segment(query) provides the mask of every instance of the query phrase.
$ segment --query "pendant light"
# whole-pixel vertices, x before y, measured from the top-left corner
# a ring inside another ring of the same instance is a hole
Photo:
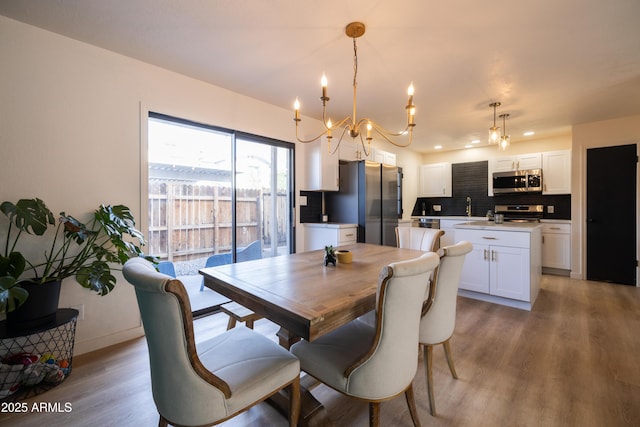
[[[504,134],[500,137],[499,148],[500,151],[504,151],[509,148],[510,142],[510,136],[506,131],[506,124],[505,120],[511,116],[507,113],[503,114],[502,113],[499,117],[503,119],[503,126]]]
[[[500,138],[500,129],[496,124],[496,108],[502,104],[499,102],[494,102],[488,105],[493,108],[493,125],[489,130],[489,138],[488,143],[490,144],[494,144],[498,142]]]

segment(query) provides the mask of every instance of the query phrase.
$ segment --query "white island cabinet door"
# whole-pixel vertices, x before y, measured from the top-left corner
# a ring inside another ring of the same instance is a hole
[[[529,301],[530,299],[529,285],[530,269],[530,253],[529,249],[512,247],[490,246],[490,253],[491,260],[490,265],[490,293],[494,295],[518,300]]]
[[[462,289],[488,294],[490,289],[489,284],[489,246],[474,243],[472,251],[466,255],[461,276],[459,288]]]

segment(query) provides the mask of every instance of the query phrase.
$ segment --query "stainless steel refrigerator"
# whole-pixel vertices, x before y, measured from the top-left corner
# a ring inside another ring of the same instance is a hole
[[[371,243],[392,246],[396,246],[395,228],[398,224],[399,209],[402,175],[398,167],[370,161],[342,162],[339,167],[340,191],[325,193],[325,202],[330,221],[340,223],[353,223],[358,224],[358,242]]]

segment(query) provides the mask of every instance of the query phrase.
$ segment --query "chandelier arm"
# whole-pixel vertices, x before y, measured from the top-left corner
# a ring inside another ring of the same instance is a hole
[[[346,117],[337,123],[332,125],[332,128],[336,129],[343,126],[351,127],[352,122],[351,117]]]
[[[342,128],[342,131],[338,140],[338,141],[333,150],[331,150],[330,143],[330,139],[329,142],[329,153],[332,155],[336,153],[338,151],[340,144],[341,143],[348,128],[346,126]]]
[[[370,143],[371,139],[369,138],[367,138],[367,146],[365,146],[365,143],[363,138],[362,133],[359,134],[360,138],[360,141],[363,148],[363,151],[365,155],[365,157],[369,157],[369,156],[371,152]],[[367,147],[368,145],[369,149],[367,151]]]
[[[326,134],[326,131],[324,131],[318,135],[310,139],[304,140],[306,139],[302,139],[298,136],[298,132],[296,129],[296,140],[301,143],[310,143],[315,141],[319,139],[324,135]]]
[[[413,134],[412,127],[410,128],[408,132],[409,136],[409,141],[405,144],[401,144],[394,141],[389,137],[394,136],[401,136],[401,134],[392,135],[388,135],[382,132],[376,127],[374,127],[374,130],[384,139],[389,143],[397,147],[404,148],[408,147],[412,142],[412,138]]]
[[[366,122],[371,123],[373,129],[375,129],[378,133],[382,135],[386,135],[392,137],[397,137],[402,136],[408,133],[410,129],[412,129],[415,125],[408,124],[402,131],[396,132],[389,130],[379,125],[375,122],[369,119],[361,119],[359,126],[362,122]]]
[[[339,140],[338,145],[342,139],[346,130],[350,128],[349,122],[351,118],[350,117],[346,117],[336,124],[332,125],[332,129],[342,128],[342,135]],[[327,134],[328,129],[322,132],[316,136],[309,139],[301,139],[299,136],[299,130],[298,123],[296,123],[296,138],[298,142],[305,143],[310,143],[315,141],[321,138],[322,136]]]

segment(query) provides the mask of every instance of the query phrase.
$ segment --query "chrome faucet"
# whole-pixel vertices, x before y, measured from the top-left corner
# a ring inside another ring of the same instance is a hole
[[[472,213],[471,204],[471,197],[469,196],[467,196],[466,201],[466,212],[467,216],[471,217]]]

